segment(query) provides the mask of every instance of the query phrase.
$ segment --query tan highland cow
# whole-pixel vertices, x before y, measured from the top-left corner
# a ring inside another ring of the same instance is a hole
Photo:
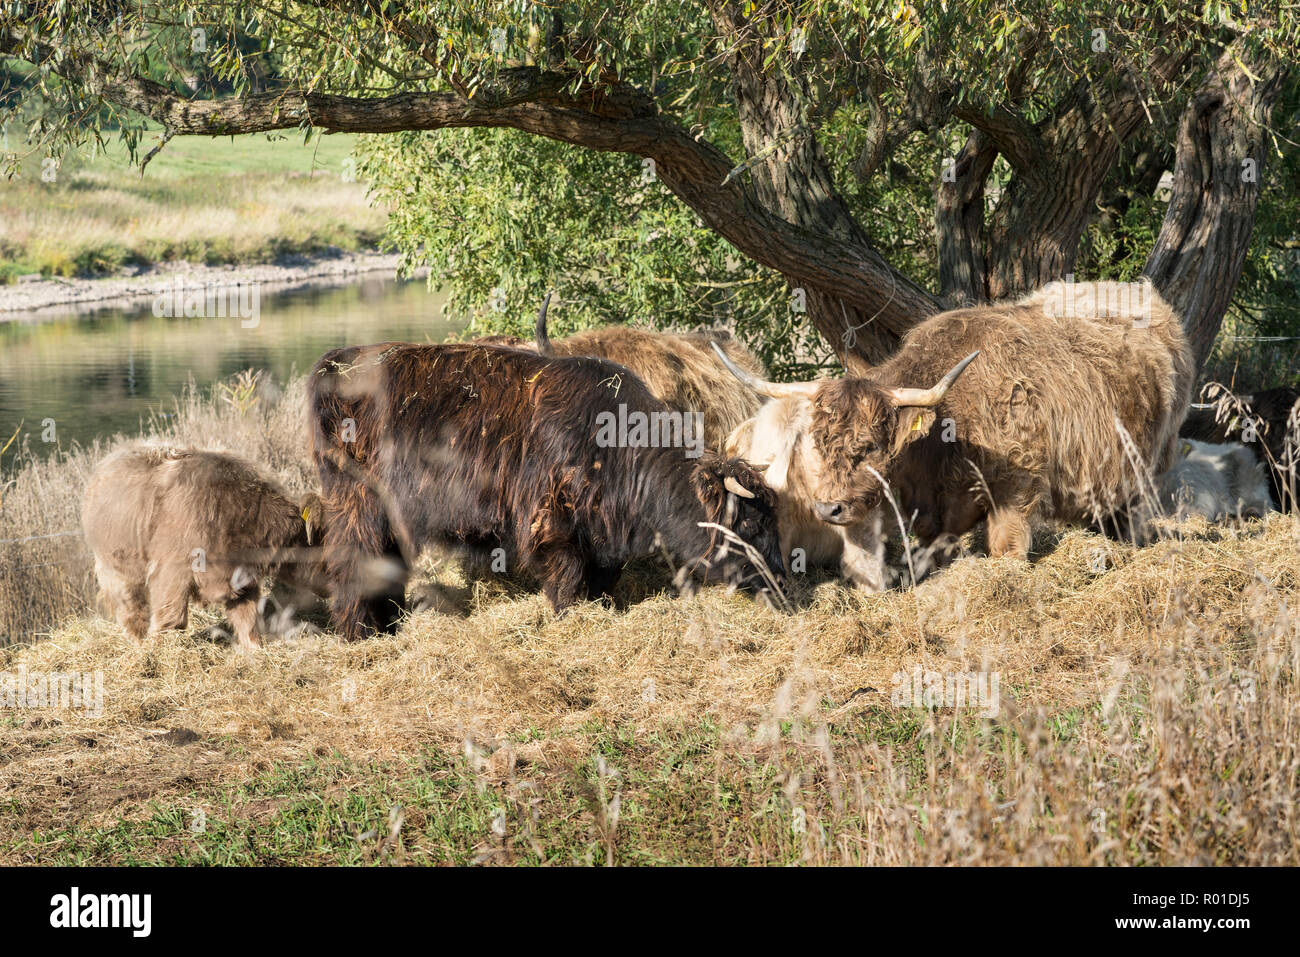
[[[259,580],[267,574],[325,595],[324,576],[317,557],[324,516],[317,496],[309,495],[297,504],[241,457],[221,452],[135,445],[112,454],[93,470],[83,501],[82,517],[86,540],[93,555],[101,598],[128,634],[138,639],[166,630],[186,628],[189,602],[222,603],[241,647],[260,645],[258,620]]]
[[[726,451],[767,467],[766,479],[779,496],[784,548],[804,547],[811,557],[836,550],[822,542],[827,527],[842,535],[842,572],[865,590],[885,587],[880,537],[896,527],[899,513],[923,546],[950,541],[984,520],[990,555],[1028,558],[1034,522],[1093,522],[1129,504],[1152,473],[1163,473],[1173,464],[1179,429],[1188,409],[1196,369],[1178,317],[1148,283],[1052,283],[1025,299],[949,311],[928,318],[908,332],[895,355],[861,376],[796,383],[765,382],[737,368],[732,371],[756,391],[777,400],[732,436]]]

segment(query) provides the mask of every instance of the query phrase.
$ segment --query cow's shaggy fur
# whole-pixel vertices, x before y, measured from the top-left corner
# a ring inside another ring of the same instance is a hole
[[[1189,403],[1195,366],[1178,318],[1153,290],[1146,290],[1143,309],[1056,310],[1061,283],[1020,301],[949,311],[923,321],[906,335],[897,353],[865,376],[806,384],[804,394],[781,400],[805,407],[768,415],[799,424],[799,436],[778,443],[806,499],[783,507],[786,515],[816,515],[843,528],[845,573],[862,587],[875,591],[885,584],[875,526],[896,527],[894,508],[886,502],[886,483],[905,520],[925,546],[957,536],[986,519],[990,554],[1028,557],[1032,521],[1090,521],[1128,503],[1140,488],[1139,474],[1164,471],[1173,462],[1178,430]],[[935,408],[895,403],[888,388],[928,388],[975,350],[980,353]],[[1100,283],[1100,302],[1122,302],[1115,284]]]
[[[779,578],[783,571],[775,522],[775,497],[751,466],[708,453],[694,460],[682,448],[602,447],[600,413],[619,409],[668,414],[669,410],[627,368],[596,358],[547,358],[530,351],[470,344],[424,345],[390,343],[334,350],[320,359],[309,381],[314,450],[331,516],[326,542],[335,623],[349,640],[393,628],[404,607],[407,569],[425,545],[457,546],[481,565],[499,548],[510,572],[538,580],[557,612],[584,595],[601,596],[615,583],[626,560],[639,555],[666,553],[686,573],[758,586],[763,562]],[[758,562],[716,530],[699,527],[703,521],[727,526],[754,548]],[[754,496],[748,499],[725,489],[737,483]]]
[[[241,646],[260,644],[258,621],[259,578],[269,574],[324,595],[324,578],[318,555],[325,514],[315,494],[296,503],[248,461],[227,453],[185,448],[132,446],[112,454],[93,470],[83,499],[82,518],[86,540],[93,555],[101,599],[127,632],[136,639],[187,625],[189,603],[194,600],[222,604]]]
[[[592,356],[608,359],[632,370],[643,381],[651,393],[677,412],[702,414],[706,444],[710,449],[720,450],[728,434],[758,411],[761,401],[753,392],[743,387],[718,362],[710,347],[715,341],[735,364],[754,375],[765,375],[762,363],[742,344],[724,330],[686,333],[667,333],[615,325],[579,333],[557,340],[548,339],[544,312],[539,317],[536,339],[532,344],[499,336],[478,341],[485,344],[517,345],[554,356]]]

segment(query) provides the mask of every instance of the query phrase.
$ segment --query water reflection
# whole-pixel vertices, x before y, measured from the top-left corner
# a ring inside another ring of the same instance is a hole
[[[202,387],[247,368],[265,369],[279,382],[306,371],[322,352],[338,346],[384,340],[442,341],[457,324],[441,316],[442,299],[429,293],[423,280],[403,283],[375,276],[344,287],[262,293],[259,325],[243,329],[239,318],[167,319],[155,317],[148,302],[137,309],[105,311],[84,317],[0,324],[0,446],[21,423],[36,451],[52,419],[60,447],[119,432],[134,433],[151,410],[165,410],[191,377]]]

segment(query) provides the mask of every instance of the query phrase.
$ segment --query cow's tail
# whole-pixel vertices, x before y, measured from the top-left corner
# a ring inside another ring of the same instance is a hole
[[[538,314],[535,329],[535,339],[536,349],[539,354],[545,356],[554,356],[554,350],[547,333],[547,323],[546,319],[548,307],[553,293],[547,292]]]

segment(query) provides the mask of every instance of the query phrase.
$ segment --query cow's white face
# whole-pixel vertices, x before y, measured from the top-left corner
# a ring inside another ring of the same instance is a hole
[[[809,398],[775,398],[766,403],[755,417],[742,424],[726,439],[726,452],[764,468],[764,480],[780,496],[780,518],[783,552],[790,557],[799,548],[809,565],[840,562],[842,573],[860,587],[873,592],[883,588],[884,570],[878,513],[868,513],[864,521],[853,525],[828,523],[818,518],[816,491],[822,484],[822,458],[810,433],[813,405]]]
[[[715,351],[734,376],[759,393],[783,402],[810,403],[807,425],[802,431],[812,444],[797,443],[801,469],[807,478],[818,518],[836,526],[858,525],[882,504],[893,463],[908,445],[928,435],[936,420],[935,409],[967,366],[980,355],[977,350],[959,361],[933,387],[885,386],[868,377],[780,384],[759,379],[737,368],[715,343]],[[796,443],[792,438],[787,444],[794,453]]]

